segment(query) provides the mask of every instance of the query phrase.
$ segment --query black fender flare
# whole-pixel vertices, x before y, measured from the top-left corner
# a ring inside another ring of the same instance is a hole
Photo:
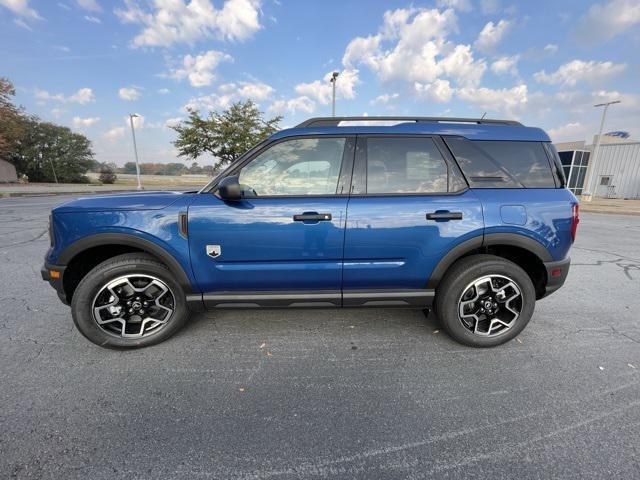
[[[535,255],[543,262],[552,262],[553,258],[545,247],[539,242],[529,237],[520,234],[512,233],[492,233],[474,237],[463,242],[452,249],[441,259],[433,270],[425,288],[431,289],[435,289],[444,276],[448,269],[459,259],[472,251],[482,247],[494,245],[506,245],[519,247],[529,251]]]
[[[56,263],[61,266],[67,266],[74,257],[86,250],[97,246],[114,245],[130,246],[142,250],[155,256],[164,263],[181,286],[186,294],[195,293],[192,284],[188,276],[178,261],[162,247],[150,241],[130,234],[118,233],[101,233],[84,237],[72,243],[61,252]]]

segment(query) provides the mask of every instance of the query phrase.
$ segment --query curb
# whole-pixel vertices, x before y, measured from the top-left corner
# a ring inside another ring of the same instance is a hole
[[[70,195],[96,194],[105,193],[125,193],[138,191],[134,189],[128,190],[122,189],[120,190],[102,190],[80,191],[66,191],[44,192],[0,192],[0,198],[23,197],[40,197],[47,196]]]

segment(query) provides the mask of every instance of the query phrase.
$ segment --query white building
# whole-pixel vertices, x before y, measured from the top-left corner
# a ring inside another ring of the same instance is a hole
[[[595,169],[591,174],[590,170],[594,168],[591,161],[594,145],[585,145],[585,142],[571,142],[559,143],[555,145],[559,153],[567,180],[568,188],[578,196],[588,189],[584,182],[591,176],[591,192],[594,197],[630,199],[640,199],[640,142],[631,141],[627,138],[611,138],[604,134],[595,162]],[[594,141],[598,139],[594,137]]]

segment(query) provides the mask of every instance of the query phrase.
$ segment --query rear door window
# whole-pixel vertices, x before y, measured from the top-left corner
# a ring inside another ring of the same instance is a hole
[[[541,142],[507,141],[472,141],[459,137],[447,137],[445,140],[472,188],[555,188],[556,185],[547,154]]]
[[[442,155],[431,138],[405,137],[369,137],[366,141],[367,175],[367,194],[407,193],[442,193],[448,191],[448,167]]]

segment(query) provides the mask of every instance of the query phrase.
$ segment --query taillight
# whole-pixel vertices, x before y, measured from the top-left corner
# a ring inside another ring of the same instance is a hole
[[[572,241],[575,241],[577,228],[579,221],[579,205],[575,203],[572,207],[572,218],[571,231]]]

